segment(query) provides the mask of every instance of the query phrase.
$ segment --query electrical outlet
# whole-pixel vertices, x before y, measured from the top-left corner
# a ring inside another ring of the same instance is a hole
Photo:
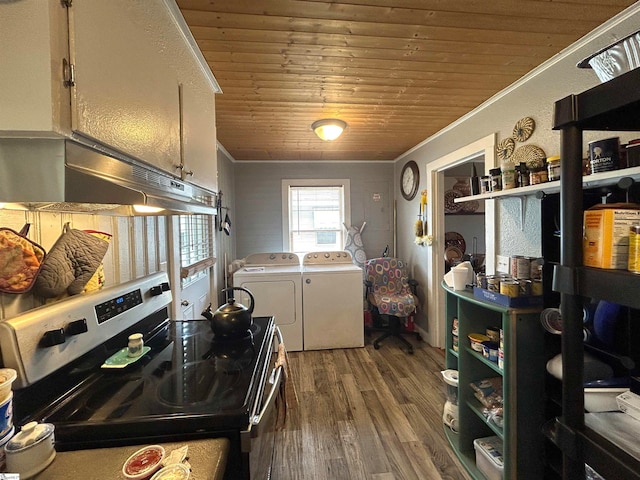
[[[502,273],[509,273],[509,256],[497,255],[496,258],[496,271]]]

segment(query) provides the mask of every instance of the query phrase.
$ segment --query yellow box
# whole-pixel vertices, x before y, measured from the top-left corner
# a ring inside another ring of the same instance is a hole
[[[601,208],[585,210],[584,215],[583,261],[585,266],[609,269],[627,269],[629,240],[629,233],[631,225],[640,225],[640,210],[627,207],[631,204],[625,204],[625,208]]]

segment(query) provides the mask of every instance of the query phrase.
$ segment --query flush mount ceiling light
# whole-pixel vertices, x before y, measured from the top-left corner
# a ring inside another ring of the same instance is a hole
[[[311,127],[319,138],[325,141],[332,141],[337,139],[342,133],[347,126],[347,123],[338,119],[322,119],[313,123]]]

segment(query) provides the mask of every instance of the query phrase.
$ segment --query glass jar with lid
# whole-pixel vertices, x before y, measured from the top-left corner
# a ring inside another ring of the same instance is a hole
[[[547,158],[548,181],[560,180],[560,162],[561,156],[552,156]]]

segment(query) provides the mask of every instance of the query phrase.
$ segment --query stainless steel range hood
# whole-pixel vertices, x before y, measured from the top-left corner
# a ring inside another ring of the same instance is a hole
[[[130,216],[140,215],[215,214],[215,193],[176,179],[160,171],[134,161],[116,157],[113,153],[96,146],[84,145],[69,139],[0,138],[0,207],[10,209],[43,210]]]

